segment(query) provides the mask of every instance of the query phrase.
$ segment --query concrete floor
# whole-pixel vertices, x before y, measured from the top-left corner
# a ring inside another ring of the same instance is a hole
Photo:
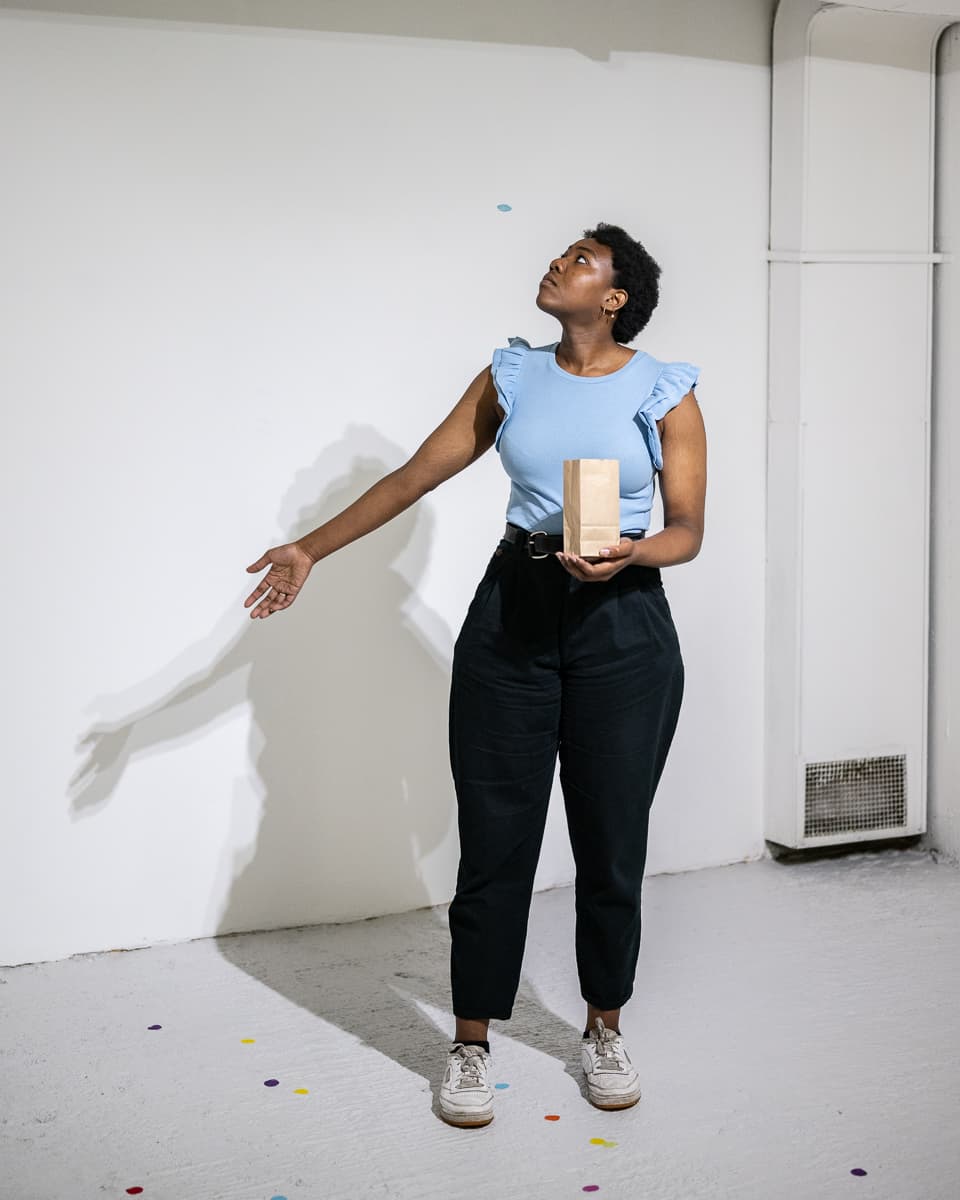
[[[579,996],[573,953],[573,888],[540,893],[533,899],[523,979],[512,1019],[491,1025],[496,1117],[486,1129],[457,1130],[439,1120],[436,1096],[450,1034],[446,906],[348,924],[225,937],[129,952],[110,952],[0,971],[0,1071],[0,1195],[6,1200],[84,1200],[140,1194],[146,1200],[489,1200],[499,1197],[562,1200],[595,1193],[599,1200],[847,1200],[958,1200],[960,1192],[960,871],[915,849],[788,864],[764,861],[646,879],[643,942],[634,995],[620,1023],[645,1091],[635,1108],[606,1114],[589,1106],[579,1071],[579,1043],[585,1007]]]

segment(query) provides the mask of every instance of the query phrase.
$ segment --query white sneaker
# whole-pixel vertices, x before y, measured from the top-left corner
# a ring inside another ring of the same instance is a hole
[[[639,1077],[623,1044],[622,1035],[605,1027],[601,1018],[597,1017],[588,1040],[581,1038],[581,1060],[586,1077],[589,1101],[596,1107],[606,1109],[622,1109],[636,1104],[641,1095]]]
[[[439,1093],[439,1105],[441,1118],[450,1124],[462,1127],[483,1126],[493,1121],[493,1091],[487,1082],[487,1072],[490,1056],[481,1046],[471,1045],[465,1046],[457,1041],[448,1053],[446,1069]]]

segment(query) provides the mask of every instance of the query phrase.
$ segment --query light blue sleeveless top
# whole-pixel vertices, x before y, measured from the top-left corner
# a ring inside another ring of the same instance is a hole
[[[495,349],[491,365],[500,407],[507,413],[497,432],[495,446],[512,484],[505,519],[527,530],[563,534],[563,460],[579,458],[616,458],[620,464],[620,532],[649,529],[655,474],[663,465],[656,421],[670,411],[697,382],[700,368],[687,362],[663,362],[639,349],[623,367],[604,376],[580,377],[563,370],[554,359],[559,342],[533,348],[524,338],[510,337],[509,347]]]

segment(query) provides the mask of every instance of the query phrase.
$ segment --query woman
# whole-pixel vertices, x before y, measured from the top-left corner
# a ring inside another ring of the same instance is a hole
[[[619,1028],[620,1009],[632,994],[641,930],[640,902],[650,808],[676,727],[683,689],[683,662],[659,568],[693,560],[702,543],[706,479],[705,430],[693,389],[700,371],[688,362],[665,362],[625,346],[644,328],[659,300],[659,267],[642,246],[617,226],[601,223],[553,260],[540,284],[536,305],[561,323],[561,341],[537,348],[515,337],[477,374],[454,409],[402,467],[382,479],[342,512],[298,541],[270,549],[246,570],[271,569],[245,601],[256,619],[290,607],[316,562],[392,519],[495,445],[511,480],[506,529],[474,594],[453,651],[448,745],[457,798],[460,854],[456,893],[450,905],[452,1007],[457,1025],[440,1091],[440,1116],[455,1126],[487,1125],[493,1118],[493,1092],[487,1081],[490,1018],[509,1020],[519,981],[530,903],[557,758],[576,873],[576,957],[581,993],[588,1007],[580,1047],[589,1100],[600,1109],[627,1108],[640,1098],[639,1080]],[[562,552],[562,461],[569,458],[618,458],[620,465],[621,538],[593,560]],[[657,472],[659,473],[665,529],[646,539]]]

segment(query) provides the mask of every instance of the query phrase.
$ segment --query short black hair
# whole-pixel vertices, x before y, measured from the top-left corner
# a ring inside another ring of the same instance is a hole
[[[593,239],[611,249],[614,286],[624,289],[628,294],[628,301],[619,312],[612,326],[612,334],[617,343],[630,343],[647,324],[659,301],[659,279],[661,268],[640,242],[630,237],[621,227],[600,221],[596,228],[584,231],[584,236]]]

